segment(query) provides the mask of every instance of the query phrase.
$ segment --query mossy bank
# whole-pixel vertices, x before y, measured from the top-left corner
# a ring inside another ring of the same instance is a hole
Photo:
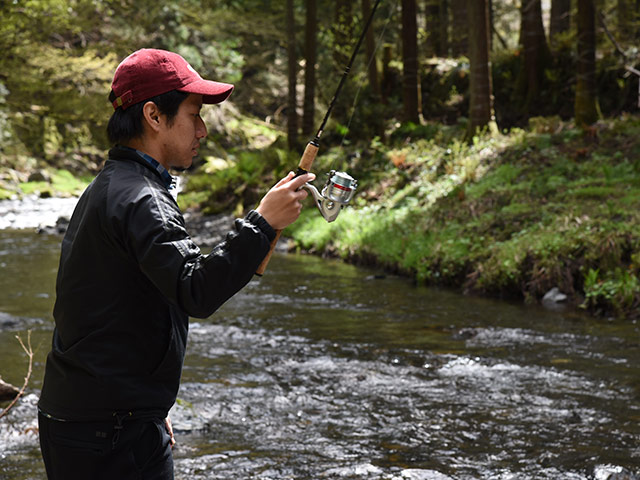
[[[452,287],[464,292],[522,299],[527,302],[538,302],[553,286],[566,295],[568,304],[601,316],[632,319],[639,317],[640,290],[640,118],[629,116],[600,123],[585,131],[554,118],[534,118],[526,131],[518,129],[497,136],[481,135],[467,142],[452,129],[424,126],[395,133],[397,148],[391,150],[373,142],[352,165],[362,185],[353,206],[345,209],[334,223],[328,224],[312,209],[305,209],[301,220],[289,229],[299,249],[338,256],[352,262],[371,264],[414,277],[420,283]]]

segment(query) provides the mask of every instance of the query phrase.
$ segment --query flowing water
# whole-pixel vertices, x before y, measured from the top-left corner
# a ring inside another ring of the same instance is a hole
[[[630,480],[640,476],[640,326],[464,296],[441,290],[416,287],[403,278],[375,276],[374,272],[310,256],[276,255],[263,278],[254,280],[210,319],[193,321],[178,403],[171,412],[178,443],[175,451],[176,479],[387,479],[391,480],[496,479],[557,479]],[[21,386],[28,362],[15,336],[32,329],[32,344],[39,349],[27,395],[0,423],[0,479],[44,479],[37,441],[35,407],[53,326],[51,315],[60,236],[35,234],[28,230],[0,230],[0,374],[8,382]]]

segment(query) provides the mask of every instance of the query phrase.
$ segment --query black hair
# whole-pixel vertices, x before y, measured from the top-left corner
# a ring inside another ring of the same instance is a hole
[[[133,139],[140,137],[143,133],[143,125],[142,121],[144,104],[150,101],[156,104],[161,114],[166,115],[169,126],[175,117],[182,102],[188,97],[189,93],[173,90],[162,94],[142,101],[130,106],[125,111],[120,107],[115,110],[108,123],[107,129],[107,133],[109,140],[112,144],[124,144]],[[112,103],[116,98],[115,92],[111,91],[109,95],[109,101]]]

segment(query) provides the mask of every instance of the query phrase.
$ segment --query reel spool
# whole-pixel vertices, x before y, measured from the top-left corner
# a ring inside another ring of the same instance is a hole
[[[301,187],[309,191],[313,197],[320,212],[327,222],[331,222],[335,220],[339,214],[341,209],[349,203],[355,193],[358,181],[345,172],[338,172],[334,170],[329,172],[327,182],[320,193],[315,186],[310,183],[306,183]]]

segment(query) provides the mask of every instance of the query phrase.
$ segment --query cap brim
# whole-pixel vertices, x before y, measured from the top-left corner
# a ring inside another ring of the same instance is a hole
[[[203,103],[208,104],[216,104],[225,101],[231,94],[234,88],[234,85],[230,84],[201,79],[177,89],[179,91],[190,93],[203,95]]]

